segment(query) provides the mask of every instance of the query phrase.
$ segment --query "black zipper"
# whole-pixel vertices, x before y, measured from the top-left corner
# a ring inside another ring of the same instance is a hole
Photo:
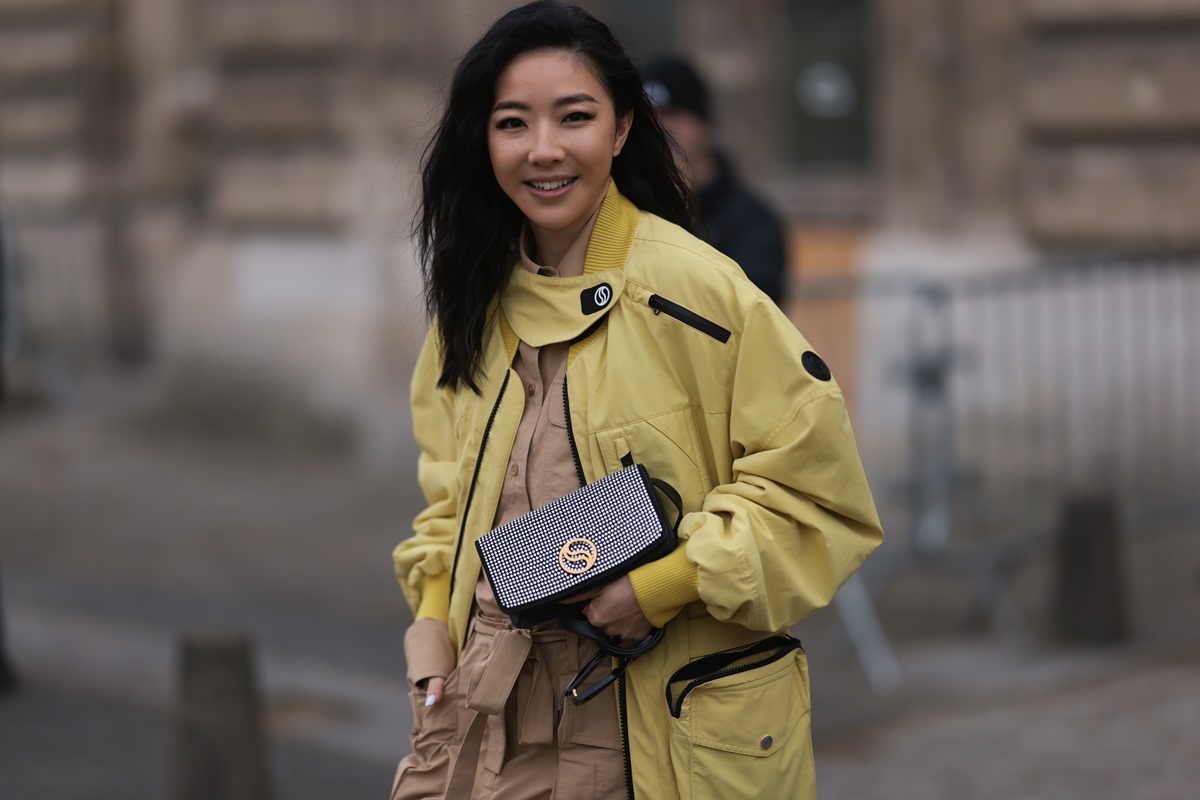
[[[801,641],[788,637],[771,637],[745,650],[711,657],[727,664],[738,659],[774,647],[780,648],[765,658],[733,667],[720,668],[698,675],[686,685],[678,697],[672,702],[670,684],[694,674],[694,669],[708,659],[702,658],[680,669],[669,679],[666,690],[669,709],[673,717],[677,719],[681,716],[683,701],[690,692],[702,684],[718,679],[757,669],[770,664],[801,648]],[[681,678],[679,673],[685,673]]]
[[[628,800],[635,800],[627,717],[627,704],[626,675],[623,671],[618,678],[617,687],[619,702],[619,718],[622,742],[626,787]],[[567,378],[564,373],[563,389],[564,414],[569,442],[578,478],[581,486],[586,485],[586,480],[573,431]]]
[[[483,457],[491,430],[512,372],[507,371],[503,382],[496,400],[487,422],[483,435],[474,471],[463,512],[460,529],[450,576],[450,591],[453,592],[454,580],[460,555],[469,513],[481,468]]]
[[[566,375],[564,373],[563,386],[563,394],[564,414],[567,430],[567,434],[574,463],[581,488],[587,483],[577,445],[573,432],[573,428],[569,400],[568,387]]]
[[[623,752],[626,787],[628,800],[634,800],[634,794],[630,748],[628,731],[627,714],[626,674],[622,672],[618,679],[619,713]],[[581,486],[586,485],[586,480],[573,430],[569,399],[568,382],[564,373],[563,386],[563,392],[564,414],[569,442],[578,478]]]
[[[623,672],[618,679],[619,712],[624,758],[624,766],[628,800],[635,800],[627,716],[627,691],[626,686],[627,674]]]
[[[664,313],[685,324],[725,344],[731,336],[731,332],[725,328],[703,317],[689,309],[655,294],[649,298],[649,306],[654,310],[655,314]]]

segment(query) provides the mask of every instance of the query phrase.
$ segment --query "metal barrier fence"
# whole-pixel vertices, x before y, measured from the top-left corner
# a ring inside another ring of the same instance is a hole
[[[1149,522],[1200,520],[1200,263],[1182,261],[1045,268],[934,280],[897,278],[801,284],[794,315],[802,331],[827,358],[847,390],[868,472],[888,514],[903,514],[891,527],[921,549],[973,538],[1031,533],[1050,527],[1063,497],[1091,493],[1113,494],[1130,513]]]
[[[976,598],[1002,626],[1019,633],[1025,628],[1005,585],[1007,571],[1051,543],[1066,503],[1081,496],[1110,498],[1123,512],[1127,533],[1200,529],[1200,261],[1166,261],[1046,267],[934,279],[890,277],[803,282],[795,293],[792,314],[802,332],[830,364],[847,394],[862,454],[888,536],[880,556],[868,562],[866,577],[892,574],[918,561],[946,565],[966,576]],[[860,582],[841,606],[847,631],[864,657],[863,632],[877,626]],[[887,663],[886,639],[865,643]]]

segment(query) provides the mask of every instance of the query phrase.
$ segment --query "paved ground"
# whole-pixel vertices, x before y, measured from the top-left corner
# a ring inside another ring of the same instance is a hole
[[[94,414],[66,420],[0,414],[0,564],[8,651],[23,680],[19,691],[0,701],[0,797],[4,800],[129,800],[169,797],[178,640],[188,632],[236,628],[253,637],[270,741],[270,769],[276,800],[383,797],[410,727],[400,642],[409,615],[391,575],[389,553],[418,503],[409,468],[367,470],[331,455],[263,449],[166,433],[122,414]],[[828,611],[801,627],[813,665],[816,739],[822,798],[1164,799],[1195,797],[1200,776],[1200,535],[1180,531],[1134,539],[1129,549],[1130,606],[1137,637],[1119,650],[1073,651],[960,632],[963,588],[941,577],[907,575],[881,597],[886,627],[895,633],[904,682],[894,692],[873,694]],[[1017,592],[1031,620],[1037,619],[1047,572],[1036,565],[1017,575]]]

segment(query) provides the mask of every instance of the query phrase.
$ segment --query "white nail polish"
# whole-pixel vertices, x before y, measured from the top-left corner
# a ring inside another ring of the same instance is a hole
[[[433,694],[429,694],[425,702],[425,706],[428,707],[435,705],[438,700],[437,696]]]

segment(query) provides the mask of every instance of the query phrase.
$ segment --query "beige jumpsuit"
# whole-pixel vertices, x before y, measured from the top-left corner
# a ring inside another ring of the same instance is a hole
[[[488,580],[481,574],[475,593],[475,606],[463,652],[447,679],[444,699],[426,709],[424,691],[412,685],[414,715],[413,752],[399,764],[392,800],[427,798],[522,800],[535,798],[616,800],[626,796],[622,743],[612,686],[580,707],[563,698],[565,686],[596,649],[594,644],[567,633],[551,622],[530,630],[516,630],[498,606]],[[521,341],[514,367],[525,391],[526,402],[509,463],[494,525],[499,525],[580,487],[566,428],[563,385],[568,345],[563,343],[536,348]],[[446,635],[444,626],[430,634],[421,631],[424,622],[432,629],[442,624],[429,619],[415,623],[405,640],[410,643],[427,635]],[[539,268],[540,274],[558,274],[549,268]],[[587,685],[604,676],[599,669]]]

